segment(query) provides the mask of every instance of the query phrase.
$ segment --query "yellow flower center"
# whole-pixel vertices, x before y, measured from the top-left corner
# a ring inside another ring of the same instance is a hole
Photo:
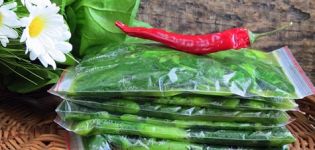
[[[45,26],[45,20],[42,18],[38,16],[36,17],[32,20],[32,21],[29,26],[29,33],[30,37],[34,38],[35,37],[39,36],[40,34],[43,30]]]
[[[3,20],[3,16],[1,12],[0,13],[0,26],[2,26]]]

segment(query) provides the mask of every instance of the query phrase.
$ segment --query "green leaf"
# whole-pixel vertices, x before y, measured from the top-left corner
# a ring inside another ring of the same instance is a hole
[[[139,6],[140,0],[81,0],[75,2],[72,6],[77,17],[77,23],[75,31],[73,36],[73,40],[76,44],[80,43],[80,54],[83,55],[90,53],[89,51],[86,51],[87,48],[102,45],[106,45],[114,43],[119,43],[125,40],[126,35],[119,30],[115,25],[115,22],[118,20],[128,24],[132,24]]]
[[[10,90],[14,92],[23,93],[31,92],[35,90],[39,89],[49,84],[56,83],[59,78],[60,70],[51,70],[44,67],[35,63],[30,62],[29,58],[25,54],[24,50],[19,48],[15,50],[14,46],[8,45],[8,48],[0,47],[0,70],[1,68],[0,78],[6,87]],[[74,64],[70,61],[66,64]],[[69,57],[68,60],[71,60]]]
[[[73,9],[71,8],[73,7],[68,7],[66,10],[66,20],[68,25],[70,29],[70,32],[73,34],[76,28],[76,22],[77,24],[76,15]]]
[[[31,70],[35,73],[43,78],[43,79],[36,78],[36,77],[29,74],[25,73],[27,77],[34,81],[35,81],[36,84],[29,82],[19,76],[12,74],[11,76],[7,76],[6,78],[9,82],[8,86],[7,86],[10,91],[12,91],[20,93],[26,93],[34,91],[44,87],[48,85],[53,84],[57,82],[59,78],[59,74],[55,72],[46,70]]]
[[[142,27],[151,28],[153,27],[149,24],[145,22],[138,20],[133,20],[131,24],[131,26],[138,27]]]
[[[68,65],[70,66],[73,65],[77,64],[78,62],[75,58],[71,53],[69,53],[65,55],[66,57],[66,61],[64,62],[59,62],[59,64]]]
[[[62,6],[62,3],[64,3],[66,7],[67,6],[71,4],[77,0],[51,0],[53,4],[54,3],[58,5],[58,6]]]

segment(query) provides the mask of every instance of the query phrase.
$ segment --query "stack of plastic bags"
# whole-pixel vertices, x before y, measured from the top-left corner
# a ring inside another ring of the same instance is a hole
[[[80,64],[73,68],[66,70],[58,83],[50,92],[65,99],[56,110],[59,116],[55,121],[65,128],[81,136],[80,144],[75,144],[77,149],[132,149],[136,150],[149,149],[236,149],[285,149],[287,144],[294,142],[294,138],[285,126],[291,121],[285,111],[297,109],[293,99],[300,98],[314,93],[314,88],[286,47],[269,53],[248,49],[221,52],[203,56],[198,56],[176,51],[155,45],[131,44],[120,44],[106,47],[99,54],[88,56],[82,60]]]

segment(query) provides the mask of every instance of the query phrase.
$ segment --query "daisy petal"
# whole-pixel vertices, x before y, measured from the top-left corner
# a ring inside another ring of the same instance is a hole
[[[59,62],[65,62],[66,61],[66,57],[65,56],[61,51],[55,50],[51,51],[53,50],[48,50],[49,55],[56,61]]]
[[[23,17],[25,18],[20,19],[21,26],[25,27],[29,24],[30,20],[28,17]]]
[[[56,70],[56,64],[54,60],[46,53],[44,54],[39,57],[40,61],[45,61],[47,64],[52,66],[54,70],[55,68]]]
[[[46,49],[50,49],[55,47],[54,40],[50,37],[47,35],[44,34],[40,36],[39,40],[43,45]]]
[[[24,30],[20,39],[20,42],[25,42],[27,39],[28,29],[24,29]]]
[[[7,46],[7,42],[8,44],[9,42],[8,38],[2,38],[1,36],[0,41],[2,46],[5,47]]]
[[[15,28],[17,28],[21,26],[21,24],[19,20],[18,21],[16,17],[14,17],[10,16],[12,17],[7,17],[3,19],[3,24],[10,27]]]
[[[34,7],[28,0],[25,0],[25,3],[24,3],[27,9],[30,13],[34,13],[35,8]]]
[[[58,50],[64,53],[69,53],[72,49],[72,45],[70,43],[66,42],[58,42],[55,46],[57,50]]]
[[[0,29],[4,34],[5,32],[5,35],[9,38],[14,39],[18,38],[18,33],[14,30],[6,26],[4,26]]]
[[[64,32],[63,33],[64,40],[69,40],[71,37],[71,33],[68,31]]]
[[[6,5],[1,6],[1,8],[9,10],[13,9],[17,7],[17,3],[15,2],[11,2],[13,3],[4,4]],[[1,3],[0,5],[2,5]],[[2,0],[2,1],[3,1],[4,0]]]
[[[60,10],[60,8],[55,5],[50,5],[47,9],[47,11],[45,12],[52,14],[57,14]]]
[[[31,3],[38,6],[43,7],[45,7],[51,5],[51,4],[50,0],[31,0]]]
[[[37,57],[43,54],[45,50],[41,43],[39,41],[35,40],[26,40],[26,43],[27,47],[29,50],[30,51],[34,53],[34,55],[38,56]]]
[[[47,68],[48,66],[48,64],[45,59],[41,56],[38,57],[38,58],[40,62],[41,62],[43,66]]]
[[[34,52],[30,52],[30,60],[34,61],[37,57],[35,53]]]

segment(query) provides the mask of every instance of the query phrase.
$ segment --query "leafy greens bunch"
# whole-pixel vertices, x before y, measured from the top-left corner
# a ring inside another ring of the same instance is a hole
[[[144,24],[134,19],[139,5],[140,0],[126,0],[122,1],[112,0],[21,0],[0,0],[0,61],[1,76],[0,86],[6,87],[12,91],[22,93],[28,93],[43,88],[48,85],[53,84],[57,82],[63,69],[70,65],[75,65],[78,59],[88,54],[91,55],[97,51],[86,51],[87,48],[125,41],[125,35],[118,30],[114,25],[115,20],[121,20],[130,24]],[[46,68],[51,65],[53,68]],[[57,61],[58,67],[56,65]]]

